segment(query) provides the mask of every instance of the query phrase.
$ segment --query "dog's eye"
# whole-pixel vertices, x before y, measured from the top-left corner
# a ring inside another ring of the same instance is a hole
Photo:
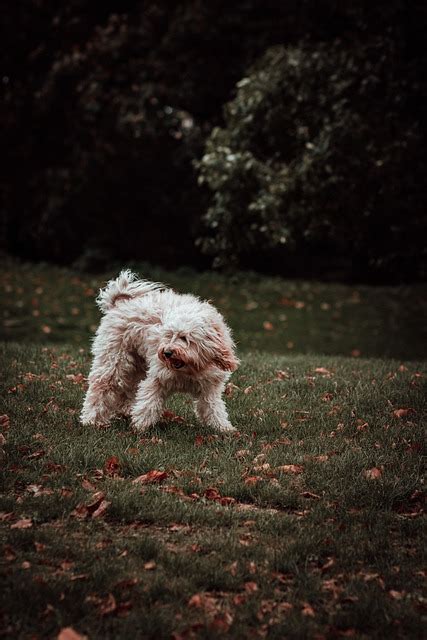
[[[187,344],[188,344],[188,339],[187,337],[182,335],[183,336],[179,336],[179,338]]]

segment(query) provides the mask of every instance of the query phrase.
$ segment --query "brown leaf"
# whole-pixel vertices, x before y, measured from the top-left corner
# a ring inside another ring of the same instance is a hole
[[[257,591],[258,591],[258,586],[256,582],[252,581],[249,581],[244,583],[244,587],[246,592],[249,593],[253,593]]]
[[[318,367],[314,369],[314,372],[319,374],[322,375],[329,377],[333,375],[331,371],[324,367]]]
[[[302,611],[301,610],[302,615],[309,617],[315,617],[315,612],[311,605],[309,603],[305,602],[302,602],[303,606]]]
[[[5,545],[3,550],[3,554],[6,561],[11,562],[15,560],[17,556],[16,557],[16,553],[11,545]]]
[[[235,458],[239,459],[243,458],[249,454],[251,452],[247,449],[243,449],[238,451],[235,453]]]
[[[227,611],[223,613],[217,614],[212,621],[209,626],[212,629],[216,632],[221,633],[227,633],[232,625],[234,619],[232,615]]]
[[[369,469],[364,472],[365,477],[370,480],[376,480],[382,477],[382,471],[379,467],[375,467],[370,469]]]
[[[274,329],[274,325],[269,321],[265,321],[264,320],[263,325],[264,330],[269,331],[275,330]]]
[[[82,481],[82,487],[86,490],[90,491],[94,491],[96,488],[96,487],[92,482],[85,478]]]
[[[87,640],[87,636],[83,635],[80,634],[71,627],[65,627],[60,630],[58,636],[57,635],[57,640]]]
[[[296,474],[294,475],[300,474],[304,471],[304,467],[302,465],[290,464],[288,465],[283,465],[276,468],[275,471],[280,473],[291,474]]]
[[[164,410],[162,414],[162,418],[166,420],[174,422],[181,423],[185,422],[184,418],[173,413],[172,411],[168,410]]]
[[[401,408],[393,411],[393,415],[398,418],[402,418],[415,413],[417,412],[412,408]]]
[[[195,594],[190,598],[188,602],[188,606],[196,608],[203,609],[206,614],[211,616],[217,612],[217,608],[218,600],[213,596],[209,593],[205,593],[201,593]]]
[[[99,518],[104,516],[111,503],[110,501],[102,500],[98,507],[96,509],[92,514],[92,518]]]
[[[104,598],[100,605],[98,610],[101,616],[109,615],[110,614],[115,612],[117,608],[117,604],[114,596],[110,593],[106,598]]]
[[[264,479],[260,476],[249,476],[245,478],[244,483],[245,484],[250,486],[254,485],[263,480]]]
[[[2,415],[0,415],[0,429],[4,431],[8,430],[10,426],[10,419],[8,415],[4,414]]]
[[[391,598],[395,600],[402,600],[406,595],[406,591],[403,591],[389,590],[389,592],[388,592]]]
[[[221,498],[221,495],[217,489],[213,487],[211,487],[206,489],[203,495],[209,500],[217,500]]]
[[[169,474],[166,471],[152,470],[148,472],[139,476],[132,481],[133,484],[149,484],[161,482],[167,478]]]
[[[116,477],[119,475],[120,469],[120,464],[119,459],[115,456],[111,456],[111,457],[107,459],[104,465],[104,470],[106,475],[112,477]]]
[[[321,496],[318,495],[309,491],[305,491],[301,493],[301,496],[305,498],[316,499],[321,499]]]
[[[157,565],[155,561],[154,560],[150,560],[144,564],[144,569],[148,571],[151,571],[156,569],[157,567]]]
[[[236,385],[230,382],[226,384],[225,388],[224,395],[228,397],[232,397],[234,394],[236,392],[240,390],[240,388]]]
[[[93,513],[99,506],[104,499],[105,497],[105,493],[101,491],[98,491],[93,494],[89,502],[85,505],[90,513]]]
[[[11,529],[25,529],[30,528],[33,526],[33,522],[31,518],[23,518],[10,526]]]

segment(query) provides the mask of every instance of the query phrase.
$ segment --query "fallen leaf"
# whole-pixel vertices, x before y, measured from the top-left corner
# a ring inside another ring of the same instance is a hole
[[[265,321],[264,320],[263,325],[264,330],[269,331],[275,330],[274,329],[274,325],[269,321]]]
[[[9,562],[11,562],[15,560],[17,556],[16,557],[16,553],[11,545],[5,545],[3,549],[3,554],[5,559]]]
[[[416,413],[416,411],[412,408],[401,408],[393,411],[393,415],[398,418],[406,417],[407,416]]]
[[[71,627],[65,627],[60,630],[58,636],[57,635],[57,640],[87,640],[87,636],[83,635],[80,634]]]
[[[10,426],[10,419],[8,415],[4,414],[2,415],[0,415],[0,429],[3,430],[8,430]]]
[[[115,456],[111,456],[111,457],[107,459],[104,465],[104,470],[106,475],[112,477],[117,477],[119,474],[120,468],[120,464],[119,459]]]
[[[389,590],[389,592],[388,592],[391,598],[395,600],[402,600],[406,595],[406,591],[403,591]]]
[[[172,411],[168,410],[164,410],[162,414],[162,418],[169,421],[181,423],[185,422],[184,418],[173,413]]]
[[[364,473],[365,477],[370,480],[375,480],[379,479],[382,475],[382,471],[379,467],[374,467],[374,468],[366,470]]]
[[[227,397],[231,397],[235,394],[234,393],[240,390],[240,388],[236,385],[230,382],[226,384],[224,393]]]
[[[315,612],[311,605],[309,603],[305,602],[302,602],[303,606],[302,611],[301,610],[302,615],[309,617],[315,617]]]
[[[152,470],[148,472],[139,476],[132,481],[133,484],[149,484],[161,482],[167,478],[169,474],[166,471]]]
[[[31,518],[25,518],[16,522],[9,527],[12,529],[25,529],[30,528],[33,526],[33,522]]]
[[[115,612],[117,608],[117,604],[114,596],[110,593],[101,603],[99,607],[99,613],[103,616],[108,615]]]
[[[318,367],[314,369],[314,372],[323,375],[328,376],[332,376],[332,372],[327,369],[328,368],[322,367]]]
[[[305,491],[301,493],[301,496],[305,498],[316,499],[321,499],[321,496],[318,495],[309,491]]]
[[[104,516],[111,503],[110,501],[102,500],[98,507],[96,509],[92,514],[92,518],[99,518]]]
[[[247,449],[243,449],[241,450],[240,450],[235,453],[235,457],[238,459],[244,458],[246,456],[251,452]]]
[[[250,486],[254,485],[263,480],[263,478],[259,476],[249,476],[245,478],[244,483],[245,484]]]
[[[244,587],[246,592],[249,593],[253,593],[258,591],[258,586],[256,582],[252,581],[249,581],[244,583]]]
[[[157,565],[155,561],[154,560],[150,560],[144,564],[144,569],[148,571],[151,571],[156,569]]]
[[[234,619],[232,615],[227,611],[216,615],[212,621],[209,626],[212,629],[216,632],[223,633],[227,633],[232,625]]]
[[[304,471],[304,467],[300,465],[292,464],[288,464],[290,465],[283,465],[276,468],[275,471],[280,473],[291,474],[300,474]]]

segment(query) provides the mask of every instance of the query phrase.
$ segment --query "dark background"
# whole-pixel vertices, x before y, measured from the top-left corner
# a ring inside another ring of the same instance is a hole
[[[171,268],[182,266],[250,269],[281,275],[386,282],[416,281],[425,278],[426,196],[426,3],[421,1],[257,0],[107,1],[73,0],[63,3],[46,0],[11,3],[2,11],[2,146],[6,162],[1,174],[1,245],[4,252],[26,259],[71,264],[82,269],[101,269],[113,261],[143,260]]]

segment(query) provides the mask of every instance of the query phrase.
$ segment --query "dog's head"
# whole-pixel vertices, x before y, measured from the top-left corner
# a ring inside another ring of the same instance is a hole
[[[194,318],[171,317],[163,326],[158,348],[158,356],[162,363],[170,369],[188,374],[196,374],[210,366],[215,366],[224,371],[232,372],[237,369],[239,362],[234,352],[234,345],[228,329],[218,313],[214,319],[209,312]]]

